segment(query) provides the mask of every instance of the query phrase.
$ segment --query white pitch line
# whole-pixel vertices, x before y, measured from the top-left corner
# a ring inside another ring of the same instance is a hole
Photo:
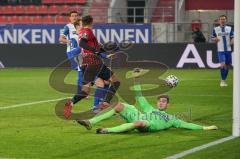
[[[180,79],[182,78],[178,79],[181,81],[220,81],[220,79],[199,79],[185,78]],[[233,79],[228,79],[230,81]]]
[[[68,97],[64,98],[61,98],[48,100],[36,101],[35,102],[25,103],[13,105],[10,106],[0,107],[0,110],[10,109],[13,108],[26,106],[38,104],[50,102],[53,102],[61,100],[68,98]]]
[[[235,136],[230,136],[228,137],[227,137],[211,142],[210,143],[199,146],[196,147],[182,152],[165,158],[163,159],[177,159],[193,153],[200,151],[209,147],[217,145],[225,142],[236,138]]]
[[[179,94],[169,93],[169,95],[178,96],[183,96],[196,97],[201,97],[199,96],[204,97],[232,97],[232,95],[221,95],[207,94],[206,95],[202,94],[196,95],[198,94],[194,95],[193,94],[191,95]]]

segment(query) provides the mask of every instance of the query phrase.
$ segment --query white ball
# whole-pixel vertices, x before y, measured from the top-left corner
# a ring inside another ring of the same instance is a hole
[[[167,76],[165,80],[167,85],[171,87],[176,87],[177,86],[179,81],[177,77],[173,75],[168,75],[170,76]]]

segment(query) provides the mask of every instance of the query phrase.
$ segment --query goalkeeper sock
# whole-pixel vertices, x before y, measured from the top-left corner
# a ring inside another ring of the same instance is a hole
[[[113,109],[110,110],[106,112],[104,112],[104,113],[94,117],[95,118],[90,119],[89,122],[93,125],[105,119],[109,118],[115,114],[115,110]]]
[[[124,123],[126,124],[122,124],[122,125],[110,128],[106,128],[108,133],[116,133],[125,132],[135,129],[134,123]]]

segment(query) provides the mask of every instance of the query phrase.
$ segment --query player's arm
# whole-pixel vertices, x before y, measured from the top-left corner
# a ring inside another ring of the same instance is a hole
[[[185,122],[185,121],[178,119],[172,119],[176,121],[172,122],[174,123],[173,126],[177,128],[182,128],[192,130],[214,130],[218,129],[217,127],[213,125],[214,126],[202,126],[197,124]]]
[[[97,51],[96,49],[92,47],[87,44],[87,39],[83,38],[80,38],[79,45],[80,47],[86,50],[90,51],[94,53],[98,52]]]
[[[66,37],[69,35],[69,30],[68,26],[65,26],[63,32],[60,36],[59,38],[59,42],[65,44],[70,44],[71,42],[69,40],[68,41]]]
[[[73,55],[77,55],[81,53],[81,48],[80,47],[76,47],[72,49],[71,48],[71,52]]]
[[[233,45],[234,43],[234,33],[232,27],[230,33],[230,37],[231,41],[230,39],[230,44]]]
[[[216,33],[215,28],[214,28],[211,35],[211,38],[213,42],[218,43],[220,39],[218,38],[217,37]]]
[[[148,112],[152,110],[153,109],[154,109],[150,103],[149,104],[145,97],[142,96],[141,87],[141,86],[138,82],[136,78],[134,80],[134,86],[133,88],[135,92],[136,96],[136,98],[135,96],[136,100],[139,104],[139,105],[143,111],[144,112]]]

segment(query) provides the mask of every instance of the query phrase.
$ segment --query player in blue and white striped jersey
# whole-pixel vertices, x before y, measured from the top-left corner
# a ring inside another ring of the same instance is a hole
[[[75,63],[75,62],[70,59],[72,59],[71,50],[73,47],[73,42],[70,42],[75,39],[76,39],[76,43],[78,40],[78,36],[77,31],[74,25],[75,21],[76,22],[78,18],[78,12],[76,11],[72,11],[69,13],[69,17],[70,23],[66,24],[64,27],[64,29],[61,35],[60,36],[59,41],[62,43],[67,45],[67,48],[66,53],[68,58],[71,62],[71,65],[72,69],[77,69],[77,63]]]
[[[81,90],[82,84],[82,77],[83,79],[82,71],[79,66],[78,57],[78,56],[80,53],[80,51],[74,51],[74,49],[76,49],[80,50],[78,43],[78,35],[77,30],[81,28],[77,28],[80,27],[81,27],[81,20],[79,19],[79,15],[77,11],[70,11],[69,16],[70,23],[69,23],[64,26],[64,29],[60,36],[59,41],[62,43],[67,45],[66,54],[71,64],[71,69],[79,71],[78,72],[78,77],[77,82],[78,90]],[[76,25],[78,23],[80,24]],[[75,23],[75,26],[74,25]]]
[[[218,21],[219,19],[219,26],[215,27],[213,29],[211,37],[213,41],[217,44],[218,58],[221,65],[220,67],[221,79],[220,86],[222,87],[227,86],[226,82],[225,81],[227,77],[229,71],[229,67],[232,63],[232,57],[231,53],[232,53],[231,45],[233,45],[234,35],[233,28],[230,26],[226,26],[227,16],[223,15],[220,15]]]

